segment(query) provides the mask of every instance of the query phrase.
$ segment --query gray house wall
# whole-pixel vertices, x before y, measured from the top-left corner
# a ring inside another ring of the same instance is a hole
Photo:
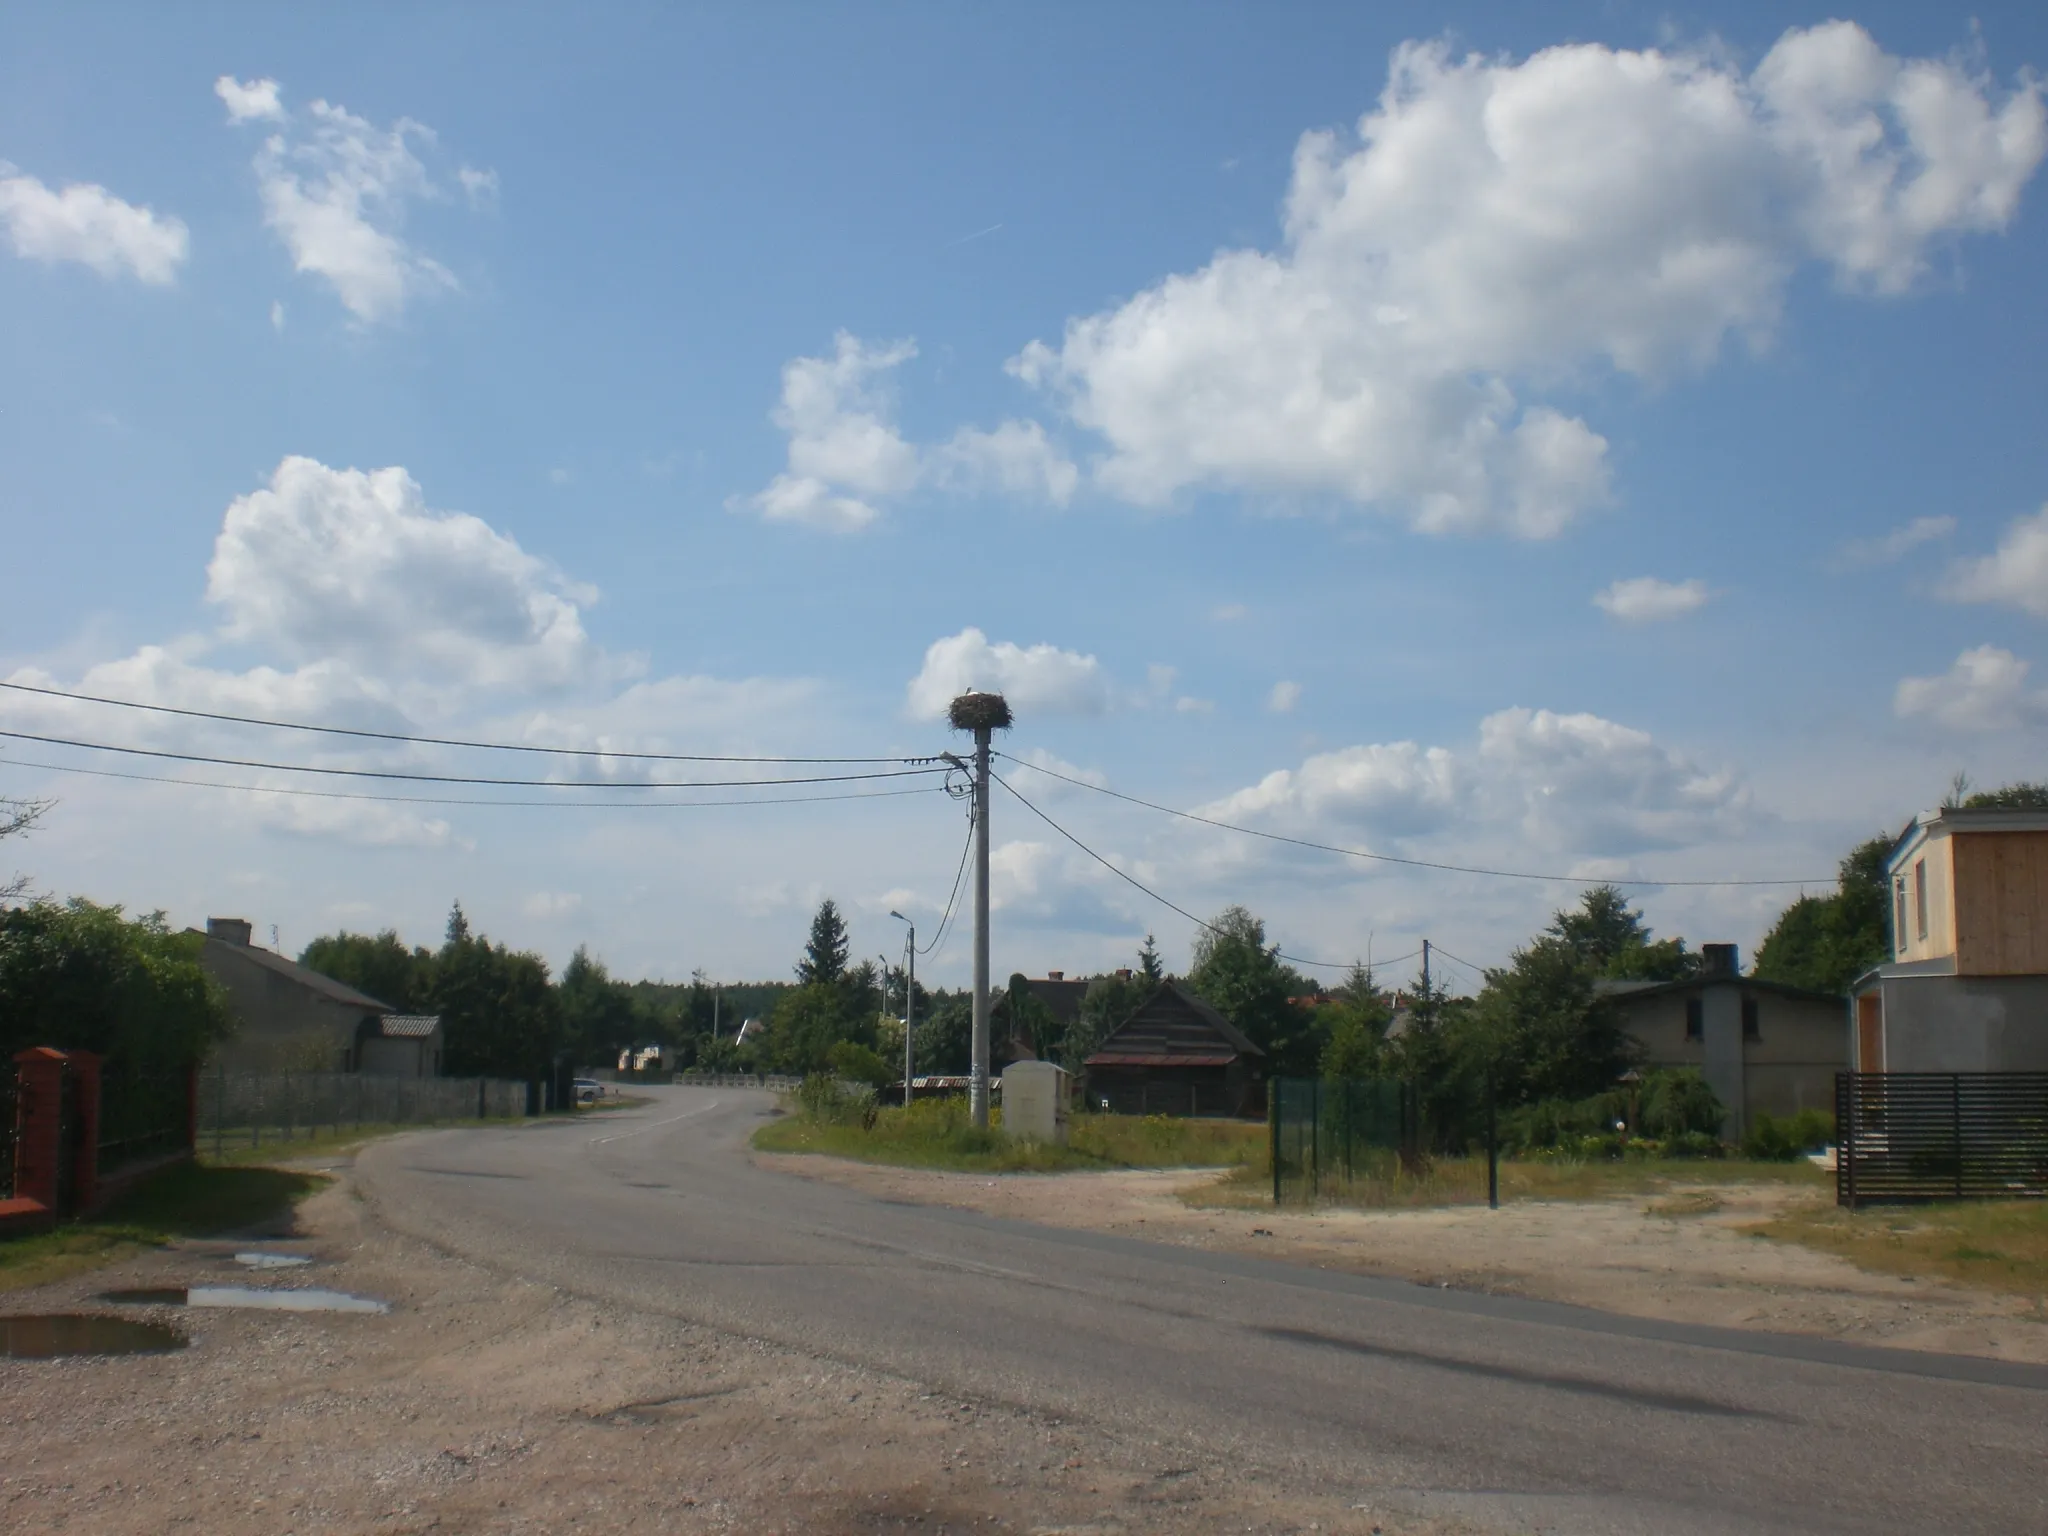
[[[1883,1069],[1894,1072],[2048,1071],[2048,976],[1951,976],[1923,975],[1881,975],[1875,982],[1882,996]]]
[[[254,959],[246,947],[210,938],[201,949],[200,965],[226,989],[238,1029],[216,1049],[215,1062],[231,1071],[349,1071],[360,1025],[387,1010],[344,1002],[300,983]]]
[[[1834,1074],[1848,1066],[1849,1018],[1844,1001],[1765,988],[1731,978],[1615,994],[1613,998],[1626,1030],[1641,1048],[1645,1067],[1698,1069],[1729,1112],[1722,1134],[1739,1138],[1757,1113],[1785,1116],[1807,1108],[1829,1110],[1833,1105]],[[1745,994],[1757,1001],[1759,1039],[1743,1040],[1742,1004]],[[1686,1039],[1687,1001],[1696,996],[1702,1004],[1702,1040]]]

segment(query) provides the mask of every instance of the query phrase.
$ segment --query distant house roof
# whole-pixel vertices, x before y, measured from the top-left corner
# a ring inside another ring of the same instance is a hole
[[[441,1021],[439,1016],[417,1016],[385,1014],[378,1021],[379,1033],[386,1038],[400,1038],[419,1039],[428,1038],[439,1029]]]
[[[1261,1057],[1263,1053],[1215,1008],[1169,979],[1086,1059],[1087,1066],[1227,1066],[1242,1057]]]
[[[390,1014],[390,1005],[276,953],[251,944],[239,943],[212,935],[200,935],[206,939],[206,949],[209,954],[237,956],[345,1007]]]
[[[1060,973],[1043,978],[1026,978],[1026,986],[1031,996],[1043,1004],[1063,1024],[1071,1024],[1078,1020],[1082,1004],[1090,983],[1087,979],[1071,979]]]
[[[1714,986],[1738,986],[1747,991],[1762,992],[1803,1000],[1842,1003],[1843,995],[1803,988],[1735,973],[1711,973],[1689,978],[1660,982],[1596,980],[1593,990],[1624,1006],[1637,999],[1698,992]]]

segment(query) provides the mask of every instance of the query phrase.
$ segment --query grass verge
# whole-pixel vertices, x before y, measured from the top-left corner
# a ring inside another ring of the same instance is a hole
[[[990,1130],[977,1130],[968,1123],[964,1106],[950,1100],[878,1110],[871,1126],[853,1120],[793,1114],[768,1122],[753,1135],[753,1147],[769,1152],[822,1154],[903,1166],[973,1172],[1044,1172],[1120,1168],[1221,1167],[1263,1165],[1267,1146],[1266,1126],[1242,1122],[1083,1114],[1070,1119],[1067,1144],[1007,1140],[1000,1133],[1000,1112]]]
[[[49,1283],[183,1237],[216,1236],[271,1222],[329,1181],[322,1175],[264,1167],[238,1167],[183,1164],[149,1179],[89,1220],[69,1223],[47,1233],[0,1242],[0,1292]]]
[[[1825,1186],[1833,1177],[1811,1164],[1730,1160],[1502,1161],[1499,1166],[1499,1194],[1503,1203],[1518,1201],[1592,1201],[1666,1195],[1676,1189],[1760,1183]],[[1487,1198],[1487,1166],[1484,1157],[1437,1158],[1419,1175],[1403,1171],[1389,1151],[1356,1163],[1348,1180],[1335,1173],[1326,1176],[1319,1196],[1307,1207],[1289,1201],[1290,1208],[1415,1209],[1484,1204]],[[1183,1193],[1182,1199],[1194,1205],[1237,1208],[1272,1207],[1271,1173],[1262,1156],[1258,1166],[1247,1165],[1215,1183]],[[1658,1214],[1703,1214],[1703,1209],[1673,1209]]]
[[[2036,1201],[1983,1201],[1865,1209],[1854,1212],[1833,1205],[1799,1209],[1743,1230],[1839,1255],[1864,1268],[1879,1272],[1948,1279],[1998,1291],[2029,1296],[2048,1307],[2048,1204]]]

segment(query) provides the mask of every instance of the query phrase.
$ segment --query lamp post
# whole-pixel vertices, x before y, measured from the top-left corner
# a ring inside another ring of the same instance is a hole
[[[914,971],[916,952],[914,923],[893,909],[889,915],[906,923],[906,978],[904,1023],[903,1102],[906,1109],[910,1106],[912,1097],[914,1012]]]

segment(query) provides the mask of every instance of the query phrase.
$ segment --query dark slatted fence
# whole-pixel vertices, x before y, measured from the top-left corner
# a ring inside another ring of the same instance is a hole
[[[18,1112],[18,1090],[16,1074],[11,1063],[0,1063],[0,1199],[12,1198],[15,1193],[15,1148]]]
[[[1974,1198],[2030,1198],[2048,1196],[2048,1072],[2001,1073],[1838,1073],[1836,1080],[1838,1146],[1837,1169],[1838,1202],[1843,1205]]]

